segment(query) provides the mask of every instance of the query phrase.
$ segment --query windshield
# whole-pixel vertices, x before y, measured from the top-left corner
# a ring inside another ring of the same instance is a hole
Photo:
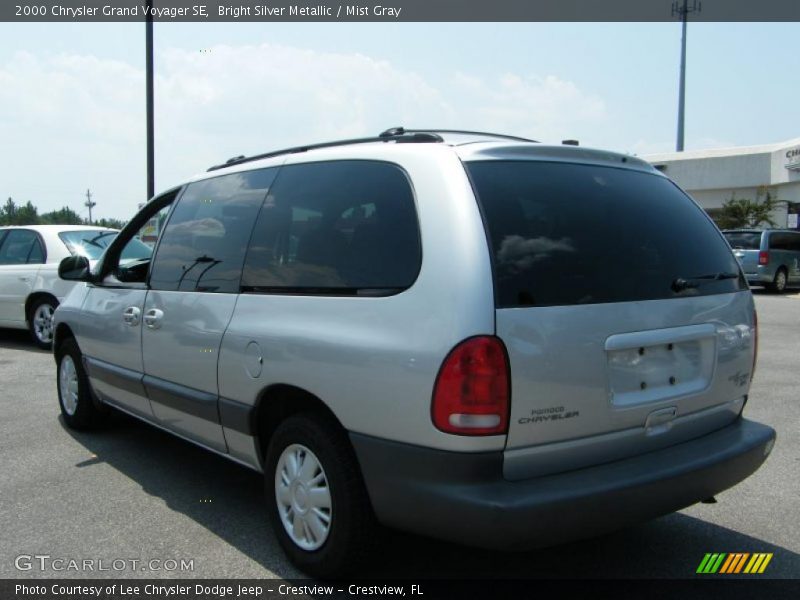
[[[756,250],[760,249],[761,239],[761,232],[723,232],[723,233],[729,244],[733,249]]]
[[[661,176],[633,170],[591,165],[533,161],[485,161],[466,163],[481,206],[491,243],[498,308],[624,302],[732,292],[746,288],[735,258],[708,217],[675,184]]]
[[[115,238],[119,231],[112,230],[76,230],[59,233],[59,236],[72,254],[84,256],[90,260],[98,259]],[[134,237],[126,246],[121,257],[121,262],[133,260],[150,258],[152,254],[152,248]]]

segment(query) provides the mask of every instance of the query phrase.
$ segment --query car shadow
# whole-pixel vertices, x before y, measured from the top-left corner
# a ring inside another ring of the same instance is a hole
[[[706,552],[773,552],[775,556],[769,567],[769,577],[796,577],[800,570],[800,555],[771,543],[677,512],[647,523],[598,538],[522,553],[491,552],[387,530],[374,560],[359,572],[365,578],[465,579],[474,578],[691,578]],[[189,517],[280,578],[302,577],[284,558],[267,520],[263,503],[263,480],[261,475],[130,417],[119,415],[110,430],[90,433],[72,431],[61,420],[65,431],[97,457],[73,467],[79,468],[98,462],[104,462],[139,484],[146,493],[161,498],[169,508]],[[212,497],[215,510],[197,501],[198,497]],[[716,508],[724,511],[724,498]]]
[[[48,354],[52,351],[47,350],[43,350],[37,347],[32,340],[30,332],[26,330],[18,329],[0,328],[0,348],[5,348],[40,354]]]

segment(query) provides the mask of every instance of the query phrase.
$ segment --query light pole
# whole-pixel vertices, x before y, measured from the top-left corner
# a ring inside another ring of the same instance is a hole
[[[147,201],[154,196],[154,100],[153,77],[153,30],[152,7],[152,0],[146,0],[147,9],[146,20],[146,96],[147,160]]]
[[[676,0],[672,6],[672,16],[678,15],[682,22],[681,58],[680,64],[679,98],[676,151],[681,152],[684,150],[684,131],[685,109],[685,86],[686,52],[687,26],[688,14],[692,12],[700,12],[702,9],[702,3],[697,0],[692,0],[692,4],[690,7],[687,0]]]

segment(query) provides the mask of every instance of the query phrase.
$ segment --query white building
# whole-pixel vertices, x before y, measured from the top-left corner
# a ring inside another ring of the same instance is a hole
[[[789,204],[782,203],[772,217],[778,226],[799,229],[798,218],[800,211],[800,138],[781,143],[758,146],[679,152],[642,156],[682,187],[706,210],[720,208],[724,202],[732,197],[755,199],[758,189],[763,186],[770,189],[778,200],[786,200]]]

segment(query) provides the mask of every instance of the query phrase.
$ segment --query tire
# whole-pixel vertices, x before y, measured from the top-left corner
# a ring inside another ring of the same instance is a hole
[[[772,283],[769,287],[770,291],[777,293],[782,293],[786,290],[787,284],[787,271],[781,266],[776,272],[775,276]]]
[[[59,403],[64,420],[70,428],[80,430],[94,429],[102,426],[106,423],[108,416],[108,408],[96,402],[90,389],[88,379],[82,364],[81,353],[74,338],[67,338],[60,345],[56,354],[57,370],[57,386]]]
[[[53,333],[53,314],[58,305],[58,301],[54,298],[45,296],[36,300],[32,305],[29,311],[29,331],[34,342],[39,348],[47,350],[52,349]]]
[[[279,543],[293,564],[309,576],[321,578],[341,577],[353,572],[370,554],[376,538],[376,522],[355,455],[345,433],[334,420],[318,413],[302,413],[290,417],[280,424],[270,439],[265,462],[265,483],[268,514]],[[292,525],[299,522],[296,530]]]

